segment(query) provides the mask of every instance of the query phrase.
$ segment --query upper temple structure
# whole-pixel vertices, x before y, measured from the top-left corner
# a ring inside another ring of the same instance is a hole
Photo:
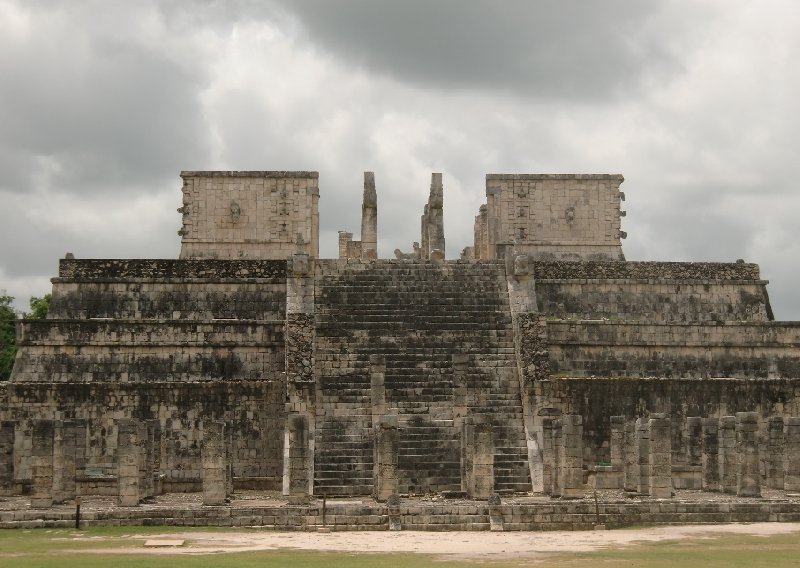
[[[674,489],[693,489],[756,497],[762,489],[800,491],[800,323],[775,321],[758,264],[744,263],[628,262],[622,252],[622,175],[487,174],[485,202],[474,221],[474,241],[456,261],[445,259],[446,178],[433,172],[428,200],[421,208],[420,240],[393,259],[378,259],[380,185],[373,172],[364,172],[360,241],[339,231],[339,259],[319,259],[319,175],[308,171],[183,171],[180,259],[62,259],[52,285],[52,302],[46,320],[22,320],[16,330],[19,348],[11,380],[0,386],[0,494],[31,494],[31,506],[45,507],[81,495],[114,495],[125,508],[161,492],[202,492],[204,504],[222,506],[240,489],[279,490],[291,504],[302,505],[314,496],[372,496],[380,503],[407,496],[430,494],[488,500],[492,527],[503,520],[498,499],[516,495],[580,498],[586,483],[647,497],[670,498]]]

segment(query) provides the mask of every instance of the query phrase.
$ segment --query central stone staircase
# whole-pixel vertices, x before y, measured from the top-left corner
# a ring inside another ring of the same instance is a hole
[[[315,289],[317,379],[315,441],[315,493],[322,495],[363,495],[372,493],[373,469],[373,417],[376,407],[398,415],[398,492],[420,494],[432,492],[461,491],[461,436],[459,415],[481,414],[493,423],[495,488],[502,492],[530,491],[530,481],[505,270],[502,263],[449,261],[443,263],[383,260],[367,263],[350,263],[343,261],[319,261]],[[371,360],[386,365],[379,370],[383,385],[380,393],[373,391]],[[454,366],[454,354],[461,362]]]

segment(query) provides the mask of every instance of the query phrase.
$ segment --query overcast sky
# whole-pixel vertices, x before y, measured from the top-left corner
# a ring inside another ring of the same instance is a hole
[[[419,239],[419,219],[433,171],[443,172],[448,258],[472,242],[472,221],[485,197],[485,173],[623,173],[626,194],[623,248],[628,260],[749,261],[760,263],[777,319],[800,319],[800,247],[797,228],[800,211],[800,4],[797,0],[553,1],[316,0],[254,1],[0,1],[0,286],[26,307],[28,296],[47,293],[59,259],[69,250],[79,258],[178,257],[179,243],[180,170],[316,170],[320,172],[321,256],[335,257],[337,230],[359,231],[363,170],[375,171],[379,202],[379,251],[383,258]]]

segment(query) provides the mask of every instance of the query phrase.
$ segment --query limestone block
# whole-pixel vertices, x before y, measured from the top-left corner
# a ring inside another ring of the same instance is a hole
[[[766,469],[766,484],[769,489],[784,489],[784,477],[785,465],[784,461],[785,451],[785,443],[784,420],[783,416],[772,416],[767,420]]]
[[[720,450],[719,437],[719,420],[716,418],[705,418],[702,423],[703,431],[702,464],[702,489],[705,491],[720,491],[720,465],[719,454]]]
[[[670,419],[664,414],[651,414],[648,425],[649,441],[649,489],[648,493],[651,497],[662,498],[670,498],[672,494],[671,440]]]
[[[562,428],[562,446],[560,454],[561,468],[561,498],[580,498],[585,494],[583,479],[583,434],[582,417],[578,415],[566,415],[561,418]]]
[[[31,508],[50,508],[53,503],[53,483],[54,433],[55,429],[53,420],[33,420],[32,425],[31,469]]]
[[[14,451],[15,429],[15,423],[10,421],[2,421],[0,424],[0,496],[9,496],[13,493],[14,483]]]

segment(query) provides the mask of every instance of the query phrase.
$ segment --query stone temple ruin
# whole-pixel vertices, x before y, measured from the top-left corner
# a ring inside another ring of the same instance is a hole
[[[255,524],[294,528],[327,522],[318,498],[363,497],[360,505],[341,505],[332,523],[365,528],[583,528],[602,523],[800,519],[800,428],[800,322],[775,322],[758,265],[746,263],[627,262],[622,251],[620,175],[487,174],[485,203],[476,215],[474,243],[456,260],[445,260],[443,176],[434,172],[417,244],[394,259],[378,259],[378,197],[374,173],[365,173],[360,242],[347,232],[339,232],[339,259],[319,259],[318,173],[283,171],[183,171],[182,246],[178,260],[61,259],[47,319],[19,322],[19,350],[10,382],[0,385],[0,496],[30,496],[29,508],[9,514],[0,506],[0,526],[15,526],[37,519],[59,523],[58,503],[93,494],[116,499],[117,507],[87,520],[142,523]],[[154,512],[141,504],[175,491],[202,494],[201,508]],[[258,508],[235,505],[237,491],[273,491],[278,502]],[[684,489],[730,495],[733,501],[673,504]],[[587,502],[588,487],[629,497]],[[769,490],[781,492],[775,499],[752,501]],[[436,508],[413,497],[437,495]]]

